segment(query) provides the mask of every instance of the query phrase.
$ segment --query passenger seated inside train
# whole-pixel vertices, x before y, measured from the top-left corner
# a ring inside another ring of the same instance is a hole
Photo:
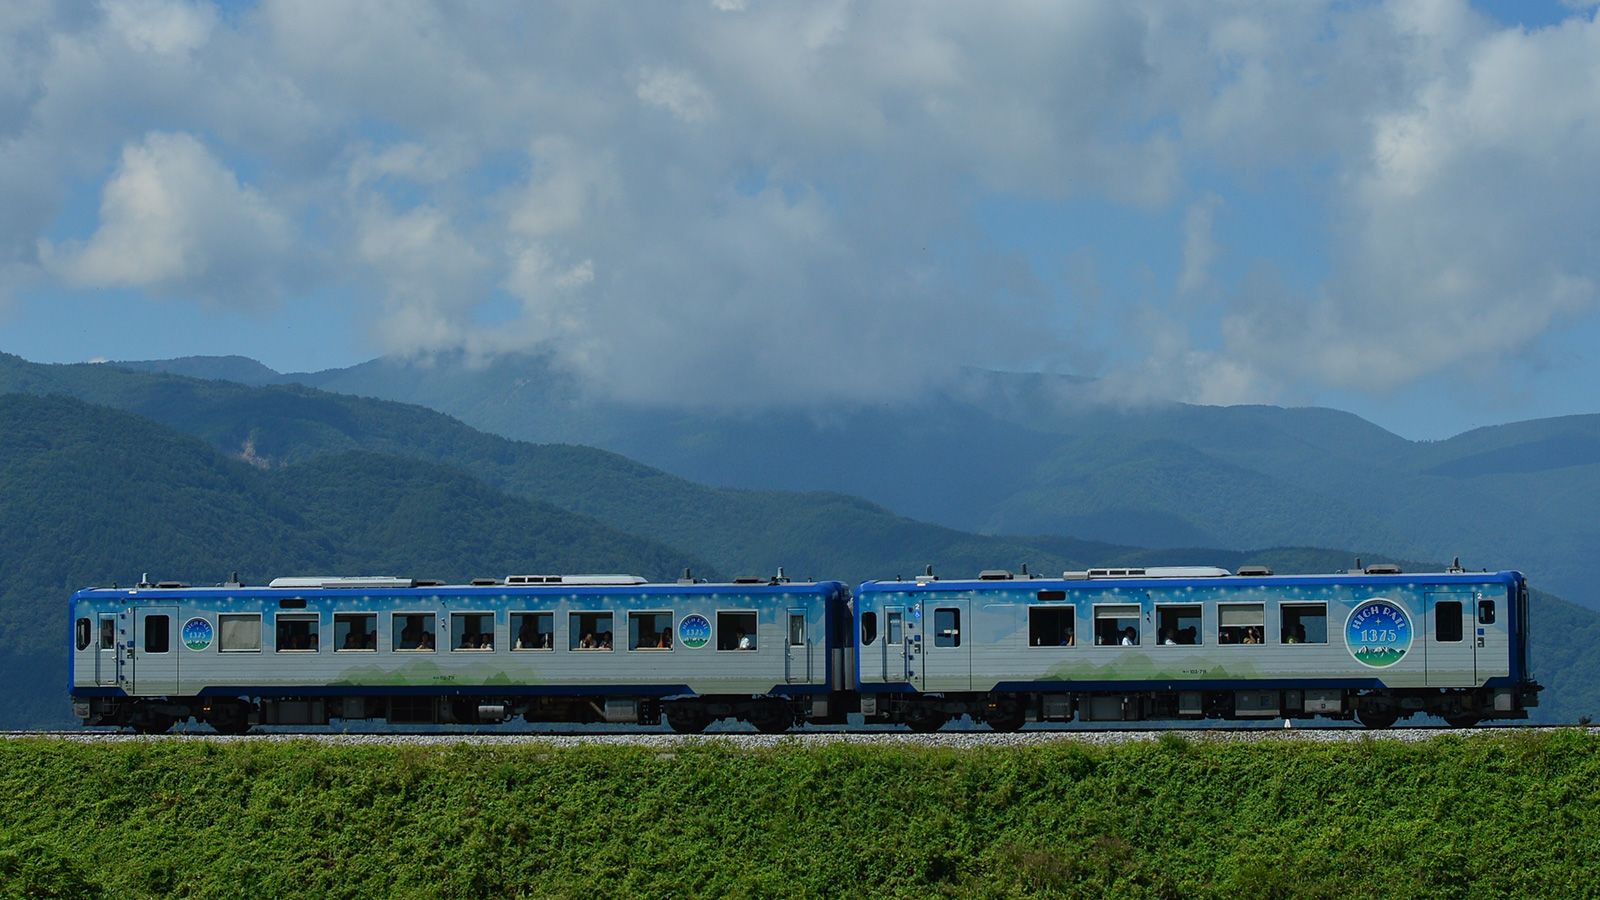
[[[1136,646],[1138,643],[1137,631],[1134,627],[1130,626],[1124,629],[1121,638],[1121,646]]]

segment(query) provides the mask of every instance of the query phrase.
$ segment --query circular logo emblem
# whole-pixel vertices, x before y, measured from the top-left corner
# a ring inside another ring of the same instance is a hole
[[[1345,638],[1348,650],[1357,661],[1369,667],[1384,668],[1399,662],[1408,652],[1412,643],[1412,629],[1407,612],[1397,604],[1382,597],[1362,603],[1350,615],[1345,630]]]
[[[194,617],[185,622],[182,628],[181,635],[183,642],[190,650],[203,651],[211,645],[214,637],[213,625],[204,617]]]
[[[691,614],[681,619],[678,627],[679,641],[682,646],[693,649],[698,649],[710,642],[712,632],[711,624],[704,616],[697,614]]]

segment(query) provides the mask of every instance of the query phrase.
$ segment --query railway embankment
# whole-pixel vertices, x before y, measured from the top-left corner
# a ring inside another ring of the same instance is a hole
[[[1250,896],[1585,895],[1600,886],[1600,736],[1575,729],[1438,736],[1423,740],[1195,740],[1175,735],[1116,743],[1068,741],[969,747],[781,741],[751,748],[714,740],[648,744],[346,744],[293,740],[83,742],[50,738],[0,739],[0,895],[512,896],[850,894]]]

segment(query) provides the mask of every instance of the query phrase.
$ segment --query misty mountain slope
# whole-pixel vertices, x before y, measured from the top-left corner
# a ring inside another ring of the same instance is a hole
[[[1031,560],[1043,572],[1098,563],[1113,549],[1100,542],[1076,542],[1083,554],[1072,559],[1045,552],[1021,538],[982,537],[904,518],[868,502],[841,495],[707,488],[605,451],[567,445],[532,445],[478,432],[445,415],[419,407],[315,390],[299,385],[256,387],[98,365],[43,366],[0,354],[0,389],[65,394],[131,411],[199,437],[226,454],[271,467],[300,463],[323,455],[359,449],[453,466],[497,489],[589,515],[614,528],[682,548],[725,573],[771,574],[781,565],[797,575],[819,574],[850,580],[916,571],[929,562],[967,573]]]
[[[331,455],[267,472],[223,456],[201,442],[142,418],[64,398],[0,394],[0,677],[9,688],[0,698],[0,724],[60,722],[65,719],[65,598],[87,584],[134,583],[147,571],[153,578],[217,584],[234,572],[253,584],[288,574],[395,574],[463,581],[473,576],[537,572],[631,571],[657,579],[674,577],[685,563],[716,573],[686,553],[622,533],[555,507],[504,495],[452,468],[360,452]]]
[[[555,439],[604,447],[693,480],[738,487],[846,491],[909,516],[968,531],[1057,533],[1112,543],[1246,547],[1268,544],[1379,545],[1418,559],[1463,558],[1524,569],[1541,585],[1575,596],[1587,595],[1586,559],[1600,540],[1600,521],[1591,512],[1600,496],[1600,416],[1577,416],[1477,429],[1446,441],[1412,442],[1337,410],[1189,406],[1167,402],[1117,409],[1087,402],[1085,385],[1070,379],[972,372],[948,394],[899,409],[857,409],[810,416],[759,417],[642,410],[594,399],[538,356],[500,357],[479,369],[447,356],[425,364],[380,359],[352,368],[285,378],[309,380],[331,389],[424,403],[489,431],[530,440]]]

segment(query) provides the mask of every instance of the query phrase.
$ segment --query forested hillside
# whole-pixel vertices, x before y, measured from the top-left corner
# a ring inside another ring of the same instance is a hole
[[[602,447],[701,483],[763,489],[834,490],[856,495],[918,520],[985,534],[1055,534],[1135,546],[1380,546],[1406,556],[1524,569],[1537,583],[1591,606],[1600,604],[1587,579],[1587,556],[1600,539],[1600,521],[1590,511],[1600,505],[1600,416],[1575,416],[1481,429],[1439,442],[1411,442],[1347,413],[1317,408],[1209,407],[1160,402],[1121,406],[1095,401],[1081,379],[969,371],[945,391],[906,405],[759,415],[640,408],[595,398],[540,356],[503,356],[483,365],[445,356],[420,364],[385,358],[345,369],[282,377],[250,360],[197,358],[131,365],[260,383],[294,381],[343,392],[421,403],[488,431],[530,441],[558,441]]]
[[[0,697],[0,726],[63,722],[68,714],[65,693],[66,600],[72,591],[91,584],[134,583],[147,571],[153,578],[219,584],[235,571],[252,584],[285,574],[398,574],[462,581],[475,576],[541,572],[634,572],[657,579],[674,577],[687,564],[714,575],[714,567],[685,552],[616,531],[590,519],[536,501],[509,497],[464,474],[440,465],[358,452],[334,454],[269,472],[222,456],[201,442],[138,417],[60,397],[34,397],[0,394],[0,680],[9,687]]]

